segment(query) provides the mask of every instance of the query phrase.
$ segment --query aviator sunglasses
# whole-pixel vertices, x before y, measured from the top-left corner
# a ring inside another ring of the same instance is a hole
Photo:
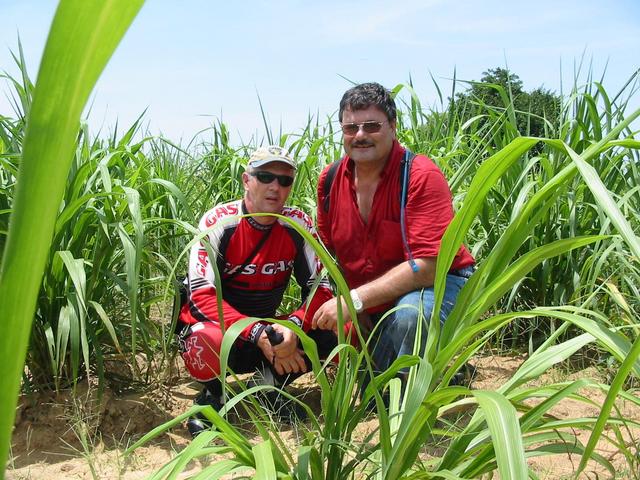
[[[257,171],[249,174],[255,177],[259,182],[264,184],[268,184],[272,183],[276,178],[279,185],[283,187],[287,187],[291,186],[294,180],[293,176],[283,175],[278,175],[270,172],[264,171]]]
[[[377,133],[382,129],[382,125],[387,122],[373,121],[366,121],[359,123],[345,123],[341,124],[342,131],[346,135],[356,135],[361,127],[365,133],[370,134]]]

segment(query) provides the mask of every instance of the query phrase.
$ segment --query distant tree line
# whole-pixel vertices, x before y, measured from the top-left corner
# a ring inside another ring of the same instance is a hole
[[[560,122],[562,101],[560,96],[542,86],[528,92],[524,90],[523,84],[518,75],[504,68],[498,67],[485,71],[479,82],[472,82],[465,92],[457,93],[451,103],[450,107],[463,114],[462,121],[491,112],[481,123],[492,122],[501,117],[515,126],[520,135],[543,137],[553,136],[557,132]]]

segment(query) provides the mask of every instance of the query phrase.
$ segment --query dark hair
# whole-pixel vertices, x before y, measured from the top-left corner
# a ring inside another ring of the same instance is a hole
[[[341,99],[339,109],[339,121],[342,122],[344,109],[348,109],[353,111],[366,109],[371,106],[375,106],[382,111],[390,122],[396,121],[396,106],[390,91],[386,89],[381,85],[374,82],[357,85],[346,91]]]

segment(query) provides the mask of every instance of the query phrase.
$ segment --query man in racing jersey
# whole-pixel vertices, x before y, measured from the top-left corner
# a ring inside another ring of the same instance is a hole
[[[275,317],[292,273],[301,289],[302,306],[284,317],[304,330],[316,341],[320,354],[326,356],[336,344],[336,337],[331,330],[311,329],[311,320],[317,308],[332,297],[328,282],[321,280],[312,298],[308,298],[320,269],[320,264],[312,248],[292,226],[275,216],[241,216],[246,214],[267,213],[279,214],[292,220],[315,236],[315,231],[310,217],[298,209],[284,206],[290,192],[296,168],[295,162],[286,150],[276,145],[257,149],[249,159],[246,171],[242,175],[245,198],[213,207],[201,219],[199,229],[209,235],[193,246],[190,253],[188,281],[188,301],[182,305],[178,321],[180,350],[186,366],[192,376],[204,385],[203,391],[196,399],[196,404],[210,404],[218,410],[223,402],[219,357],[224,332],[237,321],[251,316],[259,319],[242,330],[229,355],[228,366],[236,373],[249,373],[260,369],[274,377],[276,386],[309,370],[309,364],[294,332],[285,326],[270,323],[267,319]],[[187,426],[194,436],[207,427],[203,417],[189,419]],[[215,283],[218,275],[221,287],[221,303],[219,307]],[[273,345],[267,334],[273,338],[278,337],[281,342]],[[208,247],[214,256],[209,256]]]

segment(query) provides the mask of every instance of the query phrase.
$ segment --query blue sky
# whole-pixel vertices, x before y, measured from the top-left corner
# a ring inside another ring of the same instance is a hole
[[[307,2],[288,0],[233,2],[148,0],[115,53],[93,92],[89,123],[93,130],[109,131],[116,119],[126,127],[147,107],[146,124],[151,133],[163,133],[173,140],[188,139],[217,120],[225,121],[237,141],[265,135],[258,100],[259,95],[272,127],[289,132],[300,131],[310,114],[325,117],[335,112],[340,96],[350,85],[349,81],[377,81],[390,88],[411,78],[424,105],[438,103],[430,73],[445,93],[450,91],[454,69],[459,80],[476,80],[489,68],[506,65],[521,78],[527,91],[542,85],[559,93],[562,81],[565,89],[572,84],[574,65],[585,55],[585,61],[599,77],[608,63],[604,86],[614,94],[640,65],[640,4],[639,0],[584,1],[429,1],[342,1]],[[22,41],[31,77],[34,79],[57,1],[4,0],[0,5],[0,69],[16,74],[9,50],[17,50],[18,32]],[[0,83],[0,114],[12,116],[5,83]]]

